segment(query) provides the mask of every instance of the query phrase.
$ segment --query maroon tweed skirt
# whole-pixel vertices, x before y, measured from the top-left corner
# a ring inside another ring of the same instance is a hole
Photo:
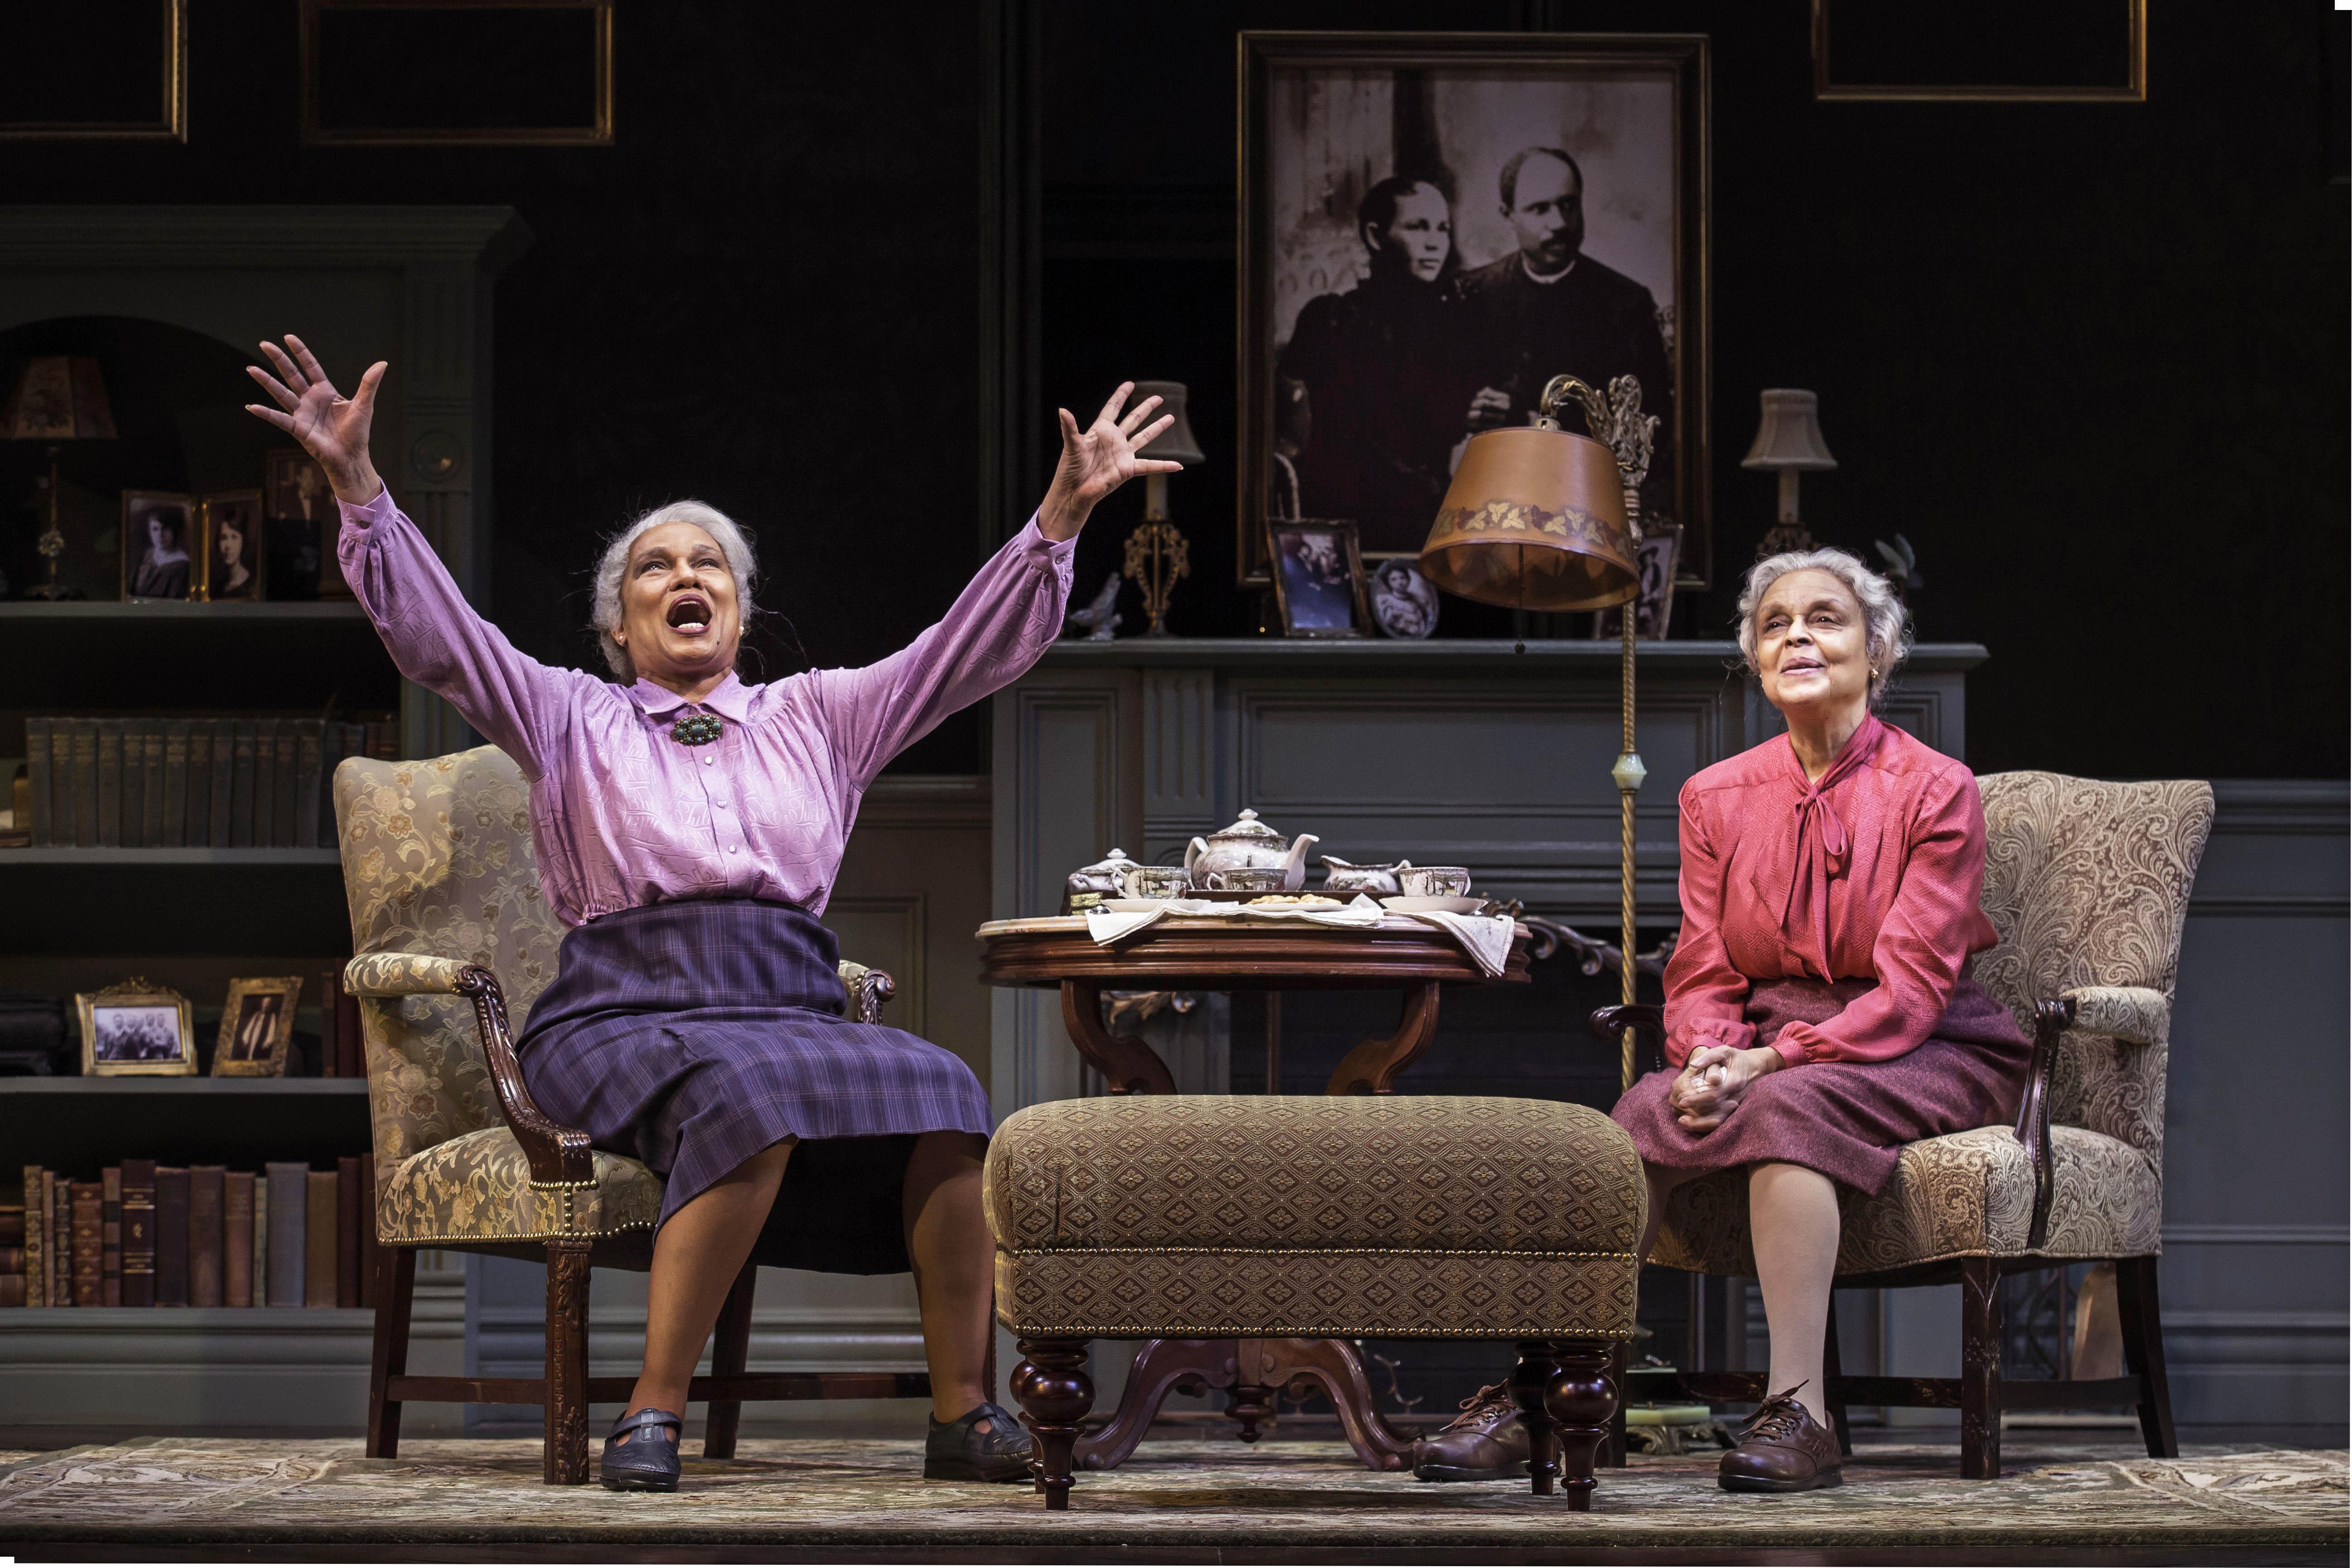
[[[1874,1195],[1895,1174],[1902,1144],[2013,1121],[2021,1098],[2032,1050],[2009,1011],[1964,973],[1934,1036],[1903,1057],[1878,1062],[1813,1062],[1777,1070],[1754,1082],[1732,1113],[1712,1131],[1693,1133],[1678,1125],[1667,1094],[1679,1073],[1669,1070],[1646,1074],[1623,1094],[1612,1112],[1648,1163],[1701,1173],[1765,1162],[1798,1163]],[[1769,1045],[1790,1022],[1824,1023],[1876,983],[1851,980],[1833,983],[1784,979],[1754,983],[1743,1017],[1758,1026],[1757,1044]]]

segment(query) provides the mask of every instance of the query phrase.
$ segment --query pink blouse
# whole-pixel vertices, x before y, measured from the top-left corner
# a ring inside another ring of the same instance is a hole
[[[553,911],[570,926],[628,908],[666,900],[735,897],[791,902],[822,913],[863,793],[890,759],[950,714],[1017,679],[1061,631],[1076,541],[1046,542],[1033,521],[982,567],[941,620],[899,652],[865,668],[820,670],[751,687],[730,675],[699,705],[645,679],[626,688],[580,670],[545,666],[522,655],[467,604],[433,549],[385,491],[363,506],[343,505],[338,551],[345,574],[403,675],[446,698],[478,731],[514,757],[530,781],[530,809],[540,878]],[[695,747],[670,739],[673,722],[685,712],[714,712],[726,721],[719,740]]]
[[[1790,1024],[1772,1044],[1786,1063],[1886,1060],[1909,1052],[1928,1037],[1944,1014],[1970,955],[1993,946],[1998,935],[1980,907],[1987,837],[1978,786],[1969,768],[1871,716],[1817,784],[1810,784],[1785,735],[1701,771],[1680,792],[1682,936],[1666,969],[1666,1059],[1677,1068],[1702,1045],[1755,1046],[1756,1026],[1741,1017],[1752,982],[1785,978],[1875,980],[1876,984],[1822,1025]]]

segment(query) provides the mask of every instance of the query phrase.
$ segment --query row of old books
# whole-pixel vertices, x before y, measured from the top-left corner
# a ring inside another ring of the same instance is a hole
[[[37,1166],[24,1167],[24,1205],[0,1208],[0,1306],[248,1307],[373,1307],[373,1163],[366,1158],[343,1158],[335,1171],[316,1171],[300,1163],[271,1163],[259,1174],[213,1165],[173,1167],[137,1159],[105,1168],[99,1182],[72,1181]]]
[[[26,721],[30,842],[34,847],[317,847],[335,844],[331,781],[335,767],[344,756],[398,757],[398,724],[388,718],[356,722],[276,717],[82,719],[33,716]]]

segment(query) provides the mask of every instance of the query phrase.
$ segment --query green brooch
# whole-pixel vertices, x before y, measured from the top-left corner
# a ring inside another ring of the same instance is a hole
[[[683,716],[676,721],[671,731],[672,739],[684,745],[696,746],[706,744],[718,740],[723,732],[724,725],[720,718],[714,714],[700,713]]]

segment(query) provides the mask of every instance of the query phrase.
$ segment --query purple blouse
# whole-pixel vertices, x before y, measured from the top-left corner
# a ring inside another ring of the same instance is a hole
[[[343,505],[338,551],[345,574],[403,675],[446,698],[483,735],[514,757],[530,781],[530,811],[541,885],[556,915],[571,926],[621,910],[667,900],[740,897],[788,902],[822,913],[863,794],[887,762],[949,715],[1008,684],[1030,668],[1062,628],[1076,541],[1046,542],[1034,520],[983,566],[941,620],[899,652],[865,668],[818,670],[753,687],[730,675],[698,705],[643,679],[627,688],[576,669],[548,667],[522,655],[467,605],[433,549],[385,491],[363,506]],[[669,738],[680,713],[705,711],[727,721],[717,742],[690,747]]]

